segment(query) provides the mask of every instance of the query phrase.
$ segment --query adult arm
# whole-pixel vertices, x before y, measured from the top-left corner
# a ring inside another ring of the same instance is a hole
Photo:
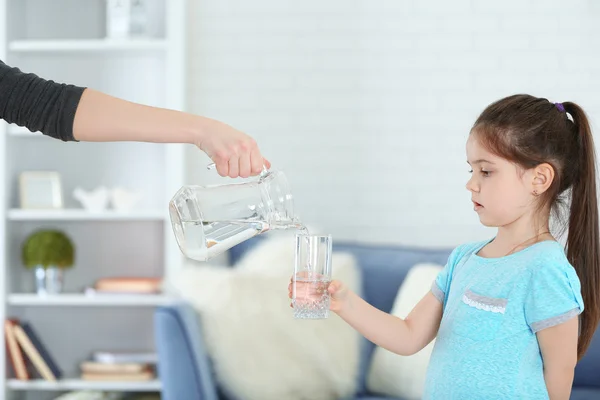
[[[135,103],[88,88],[44,79],[32,73],[25,73],[0,61],[0,117],[6,121],[63,141],[77,141],[100,142],[129,141],[164,143],[187,143],[196,145],[215,162],[220,175],[234,177],[240,176],[245,177],[259,173],[264,165],[269,168],[270,162],[263,158],[254,139],[222,122],[189,113]]]

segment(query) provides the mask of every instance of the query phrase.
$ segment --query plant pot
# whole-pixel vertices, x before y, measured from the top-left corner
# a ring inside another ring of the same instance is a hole
[[[37,266],[34,271],[35,273],[36,289],[38,295],[55,294],[61,293],[63,285],[64,275],[64,270],[60,268],[54,267],[49,267],[45,268],[41,266]]]

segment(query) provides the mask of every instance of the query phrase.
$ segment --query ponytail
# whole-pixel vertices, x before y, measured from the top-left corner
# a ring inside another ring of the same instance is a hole
[[[584,310],[581,316],[580,334],[578,345],[578,360],[582,357],[589,346],[600,319],[600,244],[596,180],[596,172],[595,149],[591,129],[584,111],[577,104],[570,102],[563,103],[565,111],[572,116],[577,141],[576,152],[576,159],[572,160],[577,166],[572,183],[566,254],[569,261],[574,267],[580,280],[584,305]]]

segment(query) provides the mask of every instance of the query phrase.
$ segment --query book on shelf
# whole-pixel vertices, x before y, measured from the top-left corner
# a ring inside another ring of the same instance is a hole
[[[155,379],[155,375],[153,371],[144,371],[146,372],[130,373],[81,373],[81,380],[94,381],[149,381]]]
[[[99,279],[96,281],[92,289],[94,294],[100,294],[104,293],[109,294],[155,294],[161,292],[162,278],[140,277],[108,277]]]
[[[21,380],[29,380],[30,377],[29,372],[25,363],[25,358],[15,336],[14,330],[14,326],[19,323],[17,319],[10,318],[5,320],[4,327],[5,331],[6,351],[14,372],[16,379]]]
[[[151,366],[147,363],[106,363],[91,361],[83,361],[80,366],[82,372],[91,374],[112,373],[138,373],[145,372],[149,370]]]
[[[5,331],[6,345],[10,361],[16,378],[20,380],[29,380],[34,375],[38,375],[43,379],[49,381],[55,381],[61,378],[63,373],[38,335],[30,323],[22,321],[16,318],[9,318],[5,320]]]
[[[158,360],[156,352],[136,351],[119,351],[99,350],[92,353],[92,361],[99,363],[112,364],[142,363],[147,364],[156,364]]]
[[[93,360],[84,361],[80,364],[81,376],[81,380],[108,381],[145,381],[155,379],[155,359],[153,353],[139,353],[131,352],[116,358],[106,359],[106,357],[100,357],[105,361],[97,361],[96,353],[92,355]],[[148,361],[134,361],[140,359],[151,359]]]

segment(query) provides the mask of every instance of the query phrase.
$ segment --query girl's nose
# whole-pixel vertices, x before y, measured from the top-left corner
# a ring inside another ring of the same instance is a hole
[[[476,192],[478,191],[478,187],[474,181],[473,177],[471,177],[467,182],[465,186],[467,190],[472,192]]]

